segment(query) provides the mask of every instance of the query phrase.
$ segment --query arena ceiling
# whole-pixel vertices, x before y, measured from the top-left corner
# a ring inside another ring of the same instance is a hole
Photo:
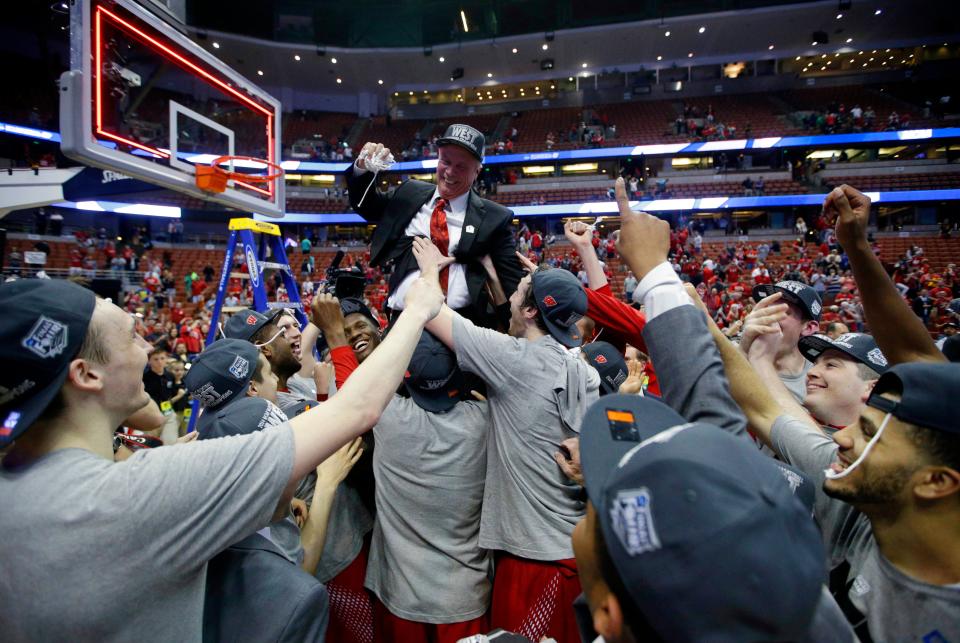
[[[355,12],[349,23],[368,22],[371,36],[350,37],[359,42],[376,40],[372,34],[382,33],[407,34],[407,39],[393,38],[407,46],[343,47],[321,42],[306,44],[282,42],[204,28],[191,27],[199,41],[228,64],[270,88],[279,86],[320,93],[439,90],[572,76],[591,76],[605,72],[678,67],[856,51],[866,48],[917,46],[960,42],[960,22],[945,17],[955,15],[956,3],[948,0],[853,2],[849,8],[832,0],[786,4],[767,2],[652,2],[651,6],[670,5],[675,9],[748,5],[753,7],[557,29],[449,42],[423,46],[423,31],[406,31],[405,13],[435,7],[448,11],[453,3],[420,1],[387,6],[380,2],[339,3]],[[530,14],[522,25],[568,24],[580,5],[588,5],[609,23],[612,6],[629,4],[598,0],[587,3],[567,2],[539,17]],[[536,2],[492,3],[502,17],[510,4],[520,7],[556,4]],[[314,5],[318,3],[279,0],[276,5]],[[456,69],[463,69],[463,77],[451,80]],[[544,61],[550,61],[553,69],[543,70]]]

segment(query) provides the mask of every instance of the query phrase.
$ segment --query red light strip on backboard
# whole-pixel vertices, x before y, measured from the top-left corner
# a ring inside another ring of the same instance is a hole
[[[102,123],[102,87],[101,83],[102,67],[101,55],[103,44],[101,24],[101,14],[106,15],[118,25],[169,56],[204,79],[222,89],[267,117],[268,160],[275,163],[275,155],[273,129],[273,112],[222,81],[135,26],[126,21],[102,6],[97,4],[95,18],[95,41],[96,89],[95,103],[96,109],[96,128],[97,134],[129,145],[164,158],[169,158],[170,154],[103,130]],[[272,198],[274,194],[274,185],[271,180],[268,191],[240,181],[235,181],[236,184]]]

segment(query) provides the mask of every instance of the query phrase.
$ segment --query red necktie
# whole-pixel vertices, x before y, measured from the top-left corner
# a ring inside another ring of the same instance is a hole
[[[449,235],[445,210],[447,204],[446,200],[442,198],[438,198],[435,203],[435,207],[431,216],[430,229],[431,240],[443,256],[447,256],[449,248]],[[440,271],[439,277],[440,285],[445,296],[447,292],[449,272],[449,265]]]

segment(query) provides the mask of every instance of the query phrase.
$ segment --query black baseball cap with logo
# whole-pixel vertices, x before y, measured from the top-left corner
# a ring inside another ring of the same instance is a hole
[[[453,408],[460,400],[465,388],[464,376],[452,351],[427,331],[423,331],[404,377],[404,384],[412,399],[420,408],[433,413],[444,413]]]
[[[244,395],[257,368],[260,353],[256,346],[243,339],[229,338],[216,341],[199,354],[191,367],[184,377],[183,382],[191,397],[198,399],[204,408],[217,408]]]
[[[601,395],[617,393],[621,384],[625,381],[628,375],[628,369],[623,355],[611,343],[600,341],[596,341],[583,345],[582,350],[588,361],[598,372],[601,382]]]
[[[566,347],[572,348],[581,344],[582,336],[576,324],[587,312],[587,297],[581,284],[573,274],[564,269],[548,269],[535,271],[531,278],[531,285],[539,312],[551,336]]]
[[[867,405],[892,414],[902,421],[922,427],[960,436],[960,421],[950,401],[960,398],[960,364],[949,362],[909,362],[895,365],[885,372],[877,381],[867,401]],[[886,392],[900,394],[900,401],[894,401],[881,396]]]
[[[224,337],[249,341],[260,329],[274,321],[278,316],[284,312],[284,308],[275,308],[262,313],[253,309],[241,310],[229,318],[224,326]]]
[[[78,354],[84,341],[96,304],[96,297],[93,292],[74,283],[62,280],[22,279],[0,285],[0,307],[3,311],[3,322],[0,326],[0,349],[3,353],[0,383],[0,447],[7,446],[32,425],[56,397],[67,378],[69,364]]]
[[[437,141],[438,146],[450,145],[451,144],[457,145],[465,149],[481,162],[484,160],[485,138],[481,132],[471,126],[463,124],[453,124],[448,126],[443,135]]]
[[[808,361],[815,362],[820,355],[826,351],[832,349],[840,352],[854,360],[867,366],[879,374],[884,373],[888,367],[887,360],[871,335],[860,333],[845,333],[832,340],[826,335],[818,334],[802,337],[798,343],[798,348],[801,353]]]
[[[798,281],[786,280],[772,284],[760,284],[755,286],[752,291],[752,297],[757,302],[775,292],[781,292],[783,300],[800,306],[808,318],[815,321],[819,321],[822,308],[822,301],[815,289],[808,285]]]

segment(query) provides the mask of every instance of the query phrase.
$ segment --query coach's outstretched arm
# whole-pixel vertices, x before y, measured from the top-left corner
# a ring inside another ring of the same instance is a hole
[[[365,159],[369,157],[385,156],[390,154],[390,150],[379,143],[366,142],[360,151],[354,164],[345,174],[350,204],[353,209],[369,222],[376,222],[380,220],[385,212],[388,200],[387,195],[379,190],[376,185],[370,185],[376,179],[376,173],[369,170],[366,165]]]
[[[436,265],[412,284],[405,298],[405,308],[386,338],[352,374],[335,396],[289,421],[293,428],[295,449],[294,465],[290,480],[293,485],[340,447],[375,425],[382,412],[392,398],[409,363],[425,323],[436,316],[443,302],[443,294],[439,287]]]
[[[823,209],[828,218],[835,218],[837,239],[848,257],[860,295],[867,324],[879,347],[892,365],[914,361],[946,361],[945,357],[936,347],[923,323],[904,301],[872,250],[867,239],[867,230],[871,202],[869,197],[848,185],[841,185],[828,194],[824,202]]]

